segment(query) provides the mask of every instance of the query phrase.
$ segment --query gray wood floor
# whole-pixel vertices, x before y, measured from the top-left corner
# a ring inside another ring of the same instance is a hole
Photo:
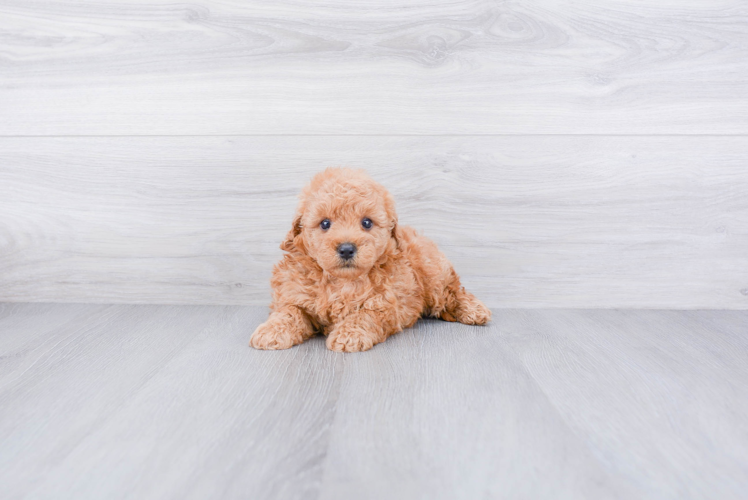
[[[266,308],[231,306],[0,304],[0,485],[2,498],[176,498],[329,499],[472,498],[744,498],[748,487],[748,311],[496,310],[493,324],[482,328],[426,320],[368,352],[349,355],[328,352],[320,338],[284,352],[259,352],[247,347],[249,335],[266,314]]]

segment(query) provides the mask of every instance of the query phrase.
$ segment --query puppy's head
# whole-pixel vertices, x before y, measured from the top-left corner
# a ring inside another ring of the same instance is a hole
[[[284,250],[301,252],[313,258],[322,269],[338,277],[355,278],[366,273],[385,256],[397,247],[395,234],[397,218],[392,197],[383,187],[368,177],[364,171],[344,168],[329,168],[314,177],[301,193],[299,205],[291,229],[281,247]]]

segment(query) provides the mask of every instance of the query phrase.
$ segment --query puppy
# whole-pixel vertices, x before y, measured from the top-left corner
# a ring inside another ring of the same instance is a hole
[[[463,288],[451,264],[433,242],[409,227],[399,226],[392,196],[362,171],[343,168],[329,168],[315,176],[303,190],[291,229],[280,247],[287,253],[274,267],[271,282],[273,297],[269,319],[257,327],[249,343],[256,349],[287,349],[321,332],[327,335],[326,345],[330,350],[350,352],[364,351],[385,340],[391,335],[411,326],[422,316],[482,326],[490,320],[491,312],[483,303]]]

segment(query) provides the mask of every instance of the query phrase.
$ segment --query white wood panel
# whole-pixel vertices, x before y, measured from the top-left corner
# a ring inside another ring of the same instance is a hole
[[[289,227],[299,189],[319,168],[342,163],[365,168],[395,194],[401,223],[414,226],[438,242],[469,288],[491,305],[509,307],[748,308],[748,137],[617,137],[533,136],[529,137],[350,137],[0,138],[0,300],[76,302],[268,304],[270,267],[282,255],[277,246]]]
[[[745,431],[748,340],[746,311],[635,311],[501,310],[486,328],[427,320],[364,353],[346,354],[329,352],[320,337],[283,352],[256,351],[246,345],[251,332],[267,316],[267,307],[117,306],[24,304],[0,307],[0,481],[3,499],[319,499],[324,500],[497,498],[568,499],[743,499],[748,485],[748,436]]]
[[[732,0],[665,1],[591,0],[493,2],[488,0],[445,2],[431,0],[354,2],[333,0],[322,3],[294,0],[268,2],[236,0],[160,4],[152,1],[104,2],[3,0],[0,4],[0,135],[299,134],[411,134],[642,133],[725,134],[748,133],[748,13],[744,2]]]

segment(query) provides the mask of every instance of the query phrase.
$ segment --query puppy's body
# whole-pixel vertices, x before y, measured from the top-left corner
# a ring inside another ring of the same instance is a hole
[[[411,326],[423,315],[470,324],[485,324],[490,318],[490,311],[477,299],[463,288],[452,266],[432,241],[408,227],[398,226],[392,198],[387,191],[360,171],[345,169],[328,169],[316,176],[303,192],[293,226],[281,248],[287,252],[274,268],[271,283],[273,294],[272,312],[268,320],[257,328],[249,345],[262,349],[285,349],[302,342],[318,332],[326,333],[328,348],[338,351],[360,351],[369,349],[389,336]],[[370,227],[361,226],[364,219],[369,221]]]

